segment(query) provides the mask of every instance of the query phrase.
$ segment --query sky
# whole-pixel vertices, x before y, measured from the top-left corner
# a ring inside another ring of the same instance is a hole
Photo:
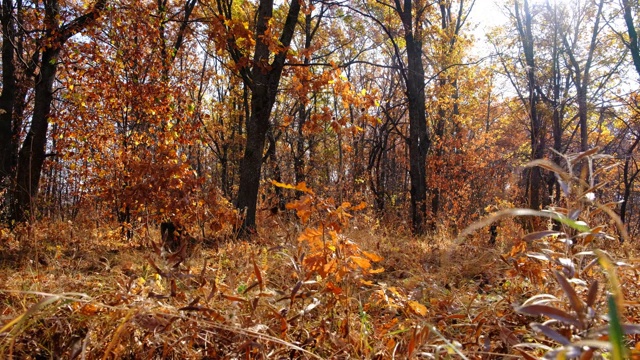
[[[500,7],[495,0],[476,0],[469,19],[478,24],[477,32],[484,33],[490,28],[494,26],[500,25],[506,22],[507,18]],[[499,1],[500,3],[504,3],[504,1]]]
[[[506,23],[508,19],[504,12],[503,5],[498,5],[498,3],[505,4],[505,0],[476,0],[469,17],[469,23],[465,25],[471,28],[475,28],[473,32],[476,39],[475,49],[475,53],[481,56],[488,55],[492,50],[486,42],[486,35],[490,30],[492,28]]]

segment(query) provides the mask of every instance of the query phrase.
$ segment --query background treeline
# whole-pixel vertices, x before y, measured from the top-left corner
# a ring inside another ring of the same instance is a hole
[[[476,32],[473,14],[486,4],[470,1],[320,1],[290,1],[174,0],[132,1],[2,0],[2,94],[0,98],[0,173],[3,221],[9,224],[40,219],[83,221],[117,221],[130,231],[145,223],[173,220],[196,228],[204,238],[238,229],[247,235],[260,230],[260,219],[282,210],[295,195],[269,182],[302,184],[334,202],[368,203],[382,220],[418,234],[439,230],[456,231],[493,210],[519,206],[563,206],[556,177],[542,168],[523,168],[532,159],[551,159],[563,165],[561,154],[584,152],[594,148],[606,156],[596,162],[598,181],[608,185],[594,190],[601,202],[620,202],[614,207],[633,235],[640,231],[640,194],[637,189],[640,122],[638,27],[640,7],[636,1],[510,1],[501,8],[507,20],[503,26],[493,28],[487,37]]]

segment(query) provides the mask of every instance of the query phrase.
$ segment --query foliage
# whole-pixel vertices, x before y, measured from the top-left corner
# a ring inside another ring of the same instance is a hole
[[[535,358],[533,354],[524,351],[529,348],[546,351],[545,357],[553,359],[559,356],[573,358],[590,358],[602,356],[602,351],[610,351],[613,358],[623,359],[627,352],[624,336],[640,334],[640,325],[621,322],[625,301],[615,268],[627,264],[618,261],[615,266],[609,254],[597,248],[618,238],[605,233],[607,228],[613,225],[621,241],[629,238],[619,217],[610,209],[611,204],[599,204],[593,193],[607,184],[595,182],[610,168],[605,162],[609,157],[597,154],[597,148],[581,153],[562,156],[566,163],[564,169],[557,164],[544,160],[533,161],[528,166],[539,166],[554,172],[562,190],[561,204],[556,204],[548,210],[508,209],[494,214],[476,226],[507,216],[538,216],[550,218],[553,222],[549,229],[525,234],[520,242],[507,254],[501,256],[502,260],[514,266],[509,272],[512,276],[524,276],[544,291],[529,298],[514,310],[520,313],[550,319],[540,323],[536,322],[529,324],[535,332],[549,339],[518,344],[519,351],[528,358]],[[611,295],[600,296],[599,281],[608,280]],[[588,223],[610,219],[608,223],[595,226]],[[546,282],[550,278],[555,279],[555,286]],[[603,271],[597,272],[596,263],[601,265]],[[583,299],[577,294],[586,291]],[[603,320],[608,320],[609,325],[603,325]],[[637,321],[636,317],[631,316],[630,321]],[[579,174],[575,174],[576,169],[581,169]],[[549,344],[561,345],[555,348]],[[558,294],[565,295],[563,300]]]
[[[0,358],[478,358],[528,357],[632,358],[638,354],[638,275],[640,101],[637,90],[637,3],[604,1],[554,2],[516,0],[495,6],[507,17],[483,39],[475,17],[490,5],[464,1],[348,1],[184,0],[132,1],[4,0],[2,10],[2,90],[0,108]]]

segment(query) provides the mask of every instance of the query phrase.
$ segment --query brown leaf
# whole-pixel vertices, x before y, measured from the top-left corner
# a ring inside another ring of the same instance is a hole
[[[544,305],[526,305],[528,306],[523,306],[516,309],[517,312],[529,315],[538,316],[546,316],[553,319],[560,321],[566,324],[573,325],[577,327],[581,327],[581,323],[575,317],[564,311],[550,306]]]
[[[253,262],[254,272],[256,276],[258,283],[260,287],[261,292],[265,291],[264,290],[263,278],[262,277],[261,272],[257,265],[255,261],[255,259],[253,259]]]
[[[589,289],[586,302],[586,306],[591,307],[593,306],[597,298],[598,289],[598,285],[599,285],[597,280],[596,280],[590,285]]]
[[[543,334],[548,337],[552,339],[562,345],[567,345],[571,342],[564,336],[553,329],[546,325],[541,324],[537,323],[533,323],[529,325],[536,331]]]
[[[572,308],[575,312],[579,314],[583,312],[584,308],[584,304],[578,296],[573,287],[566,278],[563,274],[557,271],[554,271],[555,278],[567,296],[567,297]]]

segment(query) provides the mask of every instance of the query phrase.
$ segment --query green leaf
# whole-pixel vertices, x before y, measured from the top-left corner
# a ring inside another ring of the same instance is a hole
[[[504,218],[510,217],[529,216],[544,217],[553,219],[580,232],[590,232],[591,230],[589,226],[582,221],[574,221],[559,213],[548,211],[544,211],[520,208],[515,208],[513,209],[505,209],[491,214],[486,218],[478,221],[472,224],[462,231],[458,238],[459,243],[463,241],[465,237],[480,229]]]
[[[624,336],[619,318],[618,311],[615,299],[612,295],[608,295],[607,299],[609,310],[609,340],[612,346],[612,360],[622,360],[626,358],[626,349],[624,346]]]

